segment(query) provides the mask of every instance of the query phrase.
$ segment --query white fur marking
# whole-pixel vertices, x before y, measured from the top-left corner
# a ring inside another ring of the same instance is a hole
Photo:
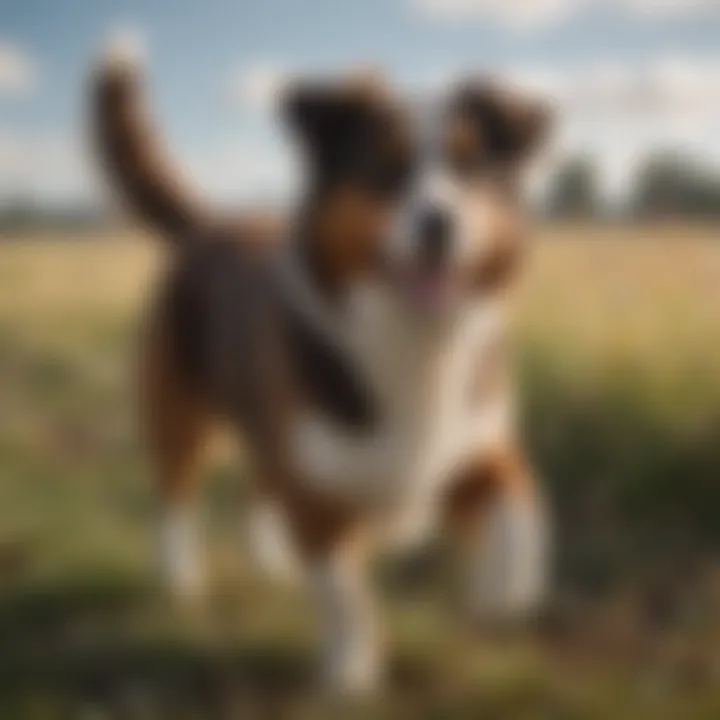
[[[267,501],[261,501],[251,509],[248,523],[251,555],[256,564],[271,577],[285,583],[295,584],[299,580],[298,567],[288,533],[286,521],[279,508]]]
[[[376,432],[354,435],[318,413],[306,413],[298,422],[293,437],[293,453],[297,465],[306,472],[310,480],[325,491],[346,496],[349,490],[357,501],[364,503],[384,502],[392,494],[392,487],[377,482],[377,478],[389,478],[402,470],[397,442],[388,433]]]
[[[378,681],[378,627],[363,571],[355,558],[346,553],[338,552],[311,569],[310,577],[316,597],[322,644],[322,669],[325,682],[332,691],[344,694],[355,694],[371,691]]]
[[[112,71],[121,71],[138,68],[143,63],[145,55],[145,47],[141,35],[132,28],[121,28],[112,34],[104,50],[100,63],[102,67]]]
[[[171,591],[180,599],[193,599],[202,594],[203,583],[198,554],[198,539],[194,516],[190,508],[182,505],[167,506],[161,519],[160,534],[160,553],[163,573]]]
[[[413,503],[413,512],[420,511],[416,503],[431,502],[444,475],[469,452],[491,445],[508,433],[512,415],[506,398],[480,406],[479,411],[467,407],[468,382],[481,368],[485,344],[493,341],[502,323],[502,306],[487,305],[477,315],[458,322],[449,336],[435,336],[432,329],[417,327],[390,303],[380,302],[373,308],[357,308],[353,357],[382,409],[382,423],[375,428],[354,432],[313,411],[302,414],[293,431],[291,451],[296,465],[310,481],[324,490],[362,504],[406,509]]]
[[[542,601],[545,591],[549,549],[549,539],[548,526],[543,507],[538,502],[524,497],[504,496],[498,500],[488,516],[482,519],[469,556],[468,599],[471,611],[483,617],[506,619],[525,615],[533,610]]]

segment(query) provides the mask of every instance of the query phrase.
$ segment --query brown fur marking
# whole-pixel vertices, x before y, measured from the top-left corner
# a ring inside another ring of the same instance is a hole
[[[163,499],[170,504],[184,503],[194,492],[200,479],[205,447],[211,427],[209,416],[178,364],[162,330],[156,323],[150,329],[145,344],[141,367],[141,403],[143,407],[147,441],[158,479],[158,487]]]
[[[532,477],[522,453],[516,448],[506,446],[498,448],[493,452],[470,461],[466,466],[459,470],[455,479],[449,485],[444,500],[445,516],[450,527],[462,533],[473,526],[497,497],[502,494],[515,494],[528,495],[533,493]]]

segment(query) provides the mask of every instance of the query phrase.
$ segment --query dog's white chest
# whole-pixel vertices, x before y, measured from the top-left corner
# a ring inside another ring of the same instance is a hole
[[[471,410],[467,407],[468,384],[495,340],[499,327],[499,306],[491,305],[474,311],[449,331],[431,327],[421,318],[408,315],[407,310],[379,293],[367,292],[358,296],[348,319],[346,341],[350,356],[378,404],[381,420],[376,427],[357,432],[337,424],[317,411],[308,411],[299,417],[292,438],[293,454],[298,467],[307,481],[342,499],[384,511],[415,506],[429,502],[453,463],[481,433],[496,433],[504,422],[503,413],[493,404]]]

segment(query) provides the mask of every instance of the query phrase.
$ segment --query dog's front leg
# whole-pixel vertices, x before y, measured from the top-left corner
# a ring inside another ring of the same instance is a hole
[[[354,548],[338,546],[322,557],[316,558],[310,568],[310,578],[317,610],[322,652],[322,674],[326,685],[332,692],[343,695],[367,694],[375,688],[379,679],[379,629],[374,605],[372,601],[367,575],[366,558]]]
[[[450,520],[461,542],[461,556],[464,578],[464,594],[468,609],[475,618],[501,620],[523,619],[536,610],[545,597],[549,559],[549,526],[544,505],[533,477],[519,451],[509,448],[482,455],[466,465],[450,492],[448,504]]]

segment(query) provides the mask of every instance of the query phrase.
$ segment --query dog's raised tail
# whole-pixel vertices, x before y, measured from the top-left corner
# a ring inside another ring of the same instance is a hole
[[[178,171],[168,159],[147,112],[142,79],[141,49],[129,38],[118,38],[110,43],[95,69],[92,84],[91,123],[95,152],[113,187],[117,190],[124,205],[142,221],[163,234],[171,243],[180,244],[190,241],[207,222],[206,210],[183,182]]]

